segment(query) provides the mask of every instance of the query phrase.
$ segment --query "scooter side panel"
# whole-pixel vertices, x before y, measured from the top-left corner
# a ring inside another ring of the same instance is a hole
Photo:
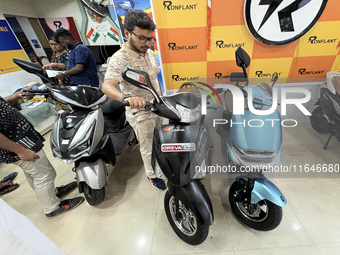
[[[214,219],[213,212],[213,208],[209,197],[205,189],[200,180],[193,180],[184,186],[175,186],[168,182],[168,191],[171,195],[176,197],[184,203],[192,211],[199,221],[205,225],[212,225]]]
[[[93,163],[89,162],[82,161],[76,169],[76,174],[77,182],[79,183],[84,181],[85,182],[93,189],[100,189],[106,185],[106,177],[108,173],[107,167],[105,162],[101,159],[99,159],[94,162]]]
[[[164,174],[172,184],[182,186],[188,183],[192,178],[195,171],[195,166],[201,164],[206,156],[209,145],[206,137],[197,135],[204,133],[205,127],[201,125],[181,125],[161,125],[156,127],[154,131],[152,158],[152,165],[155,170],[156,160]],[[196,142],[198,138],[201,142]]]
[[[260,178],[255,180],[254,187],[251,193],[251,204],[255,204],[262,200],[268,200],[277,205],[282,207],[283,206],[288,202],[282,193],[276,186],[276,185],[266,178]]]

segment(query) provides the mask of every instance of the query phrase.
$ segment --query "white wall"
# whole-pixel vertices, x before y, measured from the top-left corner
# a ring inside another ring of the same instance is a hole
[[[30,82],[36,81],[41,83],[41,79],[34,75],[30,74],[25,71],[17,71],[15,72],[6,73],[0,75],[0,96],[6,96],[12,93],[17,89],[21,87]],[[0,19],[5,19],[3,14],[7,14],[20,16],[33,17],[38,17],[38,13],[35,7],[30,0],[0,0]]]
[[[57,17],[73,17],[78,28],[80,28],[82,20],[80,11],[76,0],[0,0],[0,19],[5,19],[4,14],[34,18]],[[28,83],[33,81],[42,82],[41,79],[34,75],[30,74],[25,71],[18,71],[16,72],[6,73],[0,75],[0,96],[6,96],[12,93],[17,89],[23,86]]]
[[[56,17],[73,17],[75,22],[78,29],[80,29],[82,20],[81,12],[80,12],[78,4],[76,0],[31,0],[38,14],[39,18]]]
[[[35,7],[31,2],[36,0],[0,0],[0,18],[3,18],[1,14],[8,14],[20,16],[33,17],[38,17],[38,13]]]

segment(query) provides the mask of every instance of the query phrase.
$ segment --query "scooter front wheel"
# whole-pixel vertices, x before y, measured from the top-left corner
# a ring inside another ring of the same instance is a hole
[[[192,245],[197,245],[203,243],[206,239],[208,235],[209,230],[209,226],[201,223],[196,217],[193,213],[182,201],[178,199],[173,196],[167,191],[164,198],[164,203],[166,215],[171,226],[177,235],[185,242]],[[177,212],[177,205],[178,203],[178,216],[176,216]]]
[[[90,187],[85,182],[83,183],[84,193],[85,197],[88,203],[93,206],[100,204],[104,200],[105,196],[105,187],[104,187],[100,189],[93,189]]]
[[[231,207],[232,211],[236,218],[244,224],[254,229],[262,231],[267,231],[275,229],[280,223],[282,219],[282,207],[279,206],[267,200],[262,200],[255,204],[250,204],[250,199],[251,191],[246,186],[236,181],[231,185],[229,192],[229,200]]]
[[[324,112],[321,106],[317,106],[312,112],[312,114],[310,118],[310,122],[313,129],[319,133],[324,134],[328,134],[330,131],[328,122],[324,115]]]

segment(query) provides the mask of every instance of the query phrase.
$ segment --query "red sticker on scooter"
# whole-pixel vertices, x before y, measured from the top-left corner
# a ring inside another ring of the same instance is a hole
[[[195,143],[180,143],[172,144],[168,143],[170,144],[162,144],[161,147],[161,151],[164,152],[182,152],[195,151],[196,148]]]

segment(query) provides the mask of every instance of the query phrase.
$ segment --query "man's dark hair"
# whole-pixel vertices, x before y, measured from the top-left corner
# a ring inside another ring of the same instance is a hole
[[[136,11],[131,11],[126,14],[124,24],[125,29],[129,30],[127,31],[131,31],[133,30],[135,26],[140,28],[141,29],[145,29],[154,31],[156,29],[156,25],[155,24],[151,19],[146,12],[139,10],[134,10]]]
[[[70,31],[64,28],[60,28],[56,30],[53,35],[58,41],[59,37],[67,37],[74,38],[74,37]]]

